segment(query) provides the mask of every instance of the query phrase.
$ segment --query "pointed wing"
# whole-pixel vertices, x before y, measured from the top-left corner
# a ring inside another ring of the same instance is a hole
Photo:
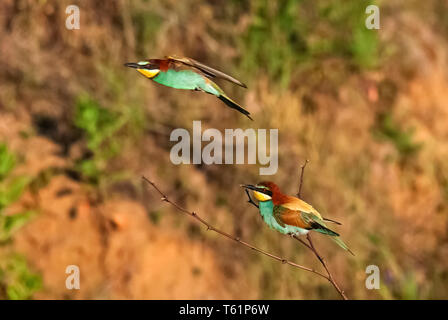
[[[310,225],[312,229],[323,234],[326,234],[332,236],[339,236],[339,234],[331,230],[326,226],[324,221],[320,218],[312,213],[308,213],[302,212],[301,215],[302,218],[305,222],[306,223]]]
[[[275,205],[274,208],[273,213],[274,217],[279,224],[283,226],[288,225],[295,226],[304,229],[311,229],[311,225],[303,220],[300,211],[293,210],[289,209],[282,205]]]
[[[307,213],[311,213],[315,215],[319,218],[322,219],[320,213],[316,210],[309,204],[302,200],[298,198],[290,196],[286,196],[286,201],[281,205],[284,207],[292,210],[299,211]]]
[[[329,222],[339,225],[341,225],[343,224],[339,222],[328,218],[323,217],[323,220]]]
[[[197,69],[206,75],[207,77],[212,78],[218,78],[226,80],[243,87],[246,88],[248,87],[243,83],[236,79],[222,72],[212,68],[193,59],[184,57],[171,56],[167,56],[166,58],[171,61],[178,62]]]
[[[281,205],[275,205],[273,212],[274,217],[281,226],[290,225],[306,229],[311,229],[322,234],[329,235],[332,240],[342,248],[354,255],[354,254],[342,240],[337,232],[335,232],[326,227],[325,223],[316,210],[312,208],[313,207],[299,199],[295,198],[295,199],[300,200],[294,204],[289,203]],[[313,212],[306,212],[299,210],[291,210],[285,206],[294,207],[300,207],[304,210],[315,211]]]
[[[332,240],[342,248],[354,255],[354,254],[342,240],[339,234],[329,229],[324,222],[325,219],[309,204],[295,197],[287,197],[287,198],[284,204],[274,206],[274,216],[279,224],[287,225],[291,225],[306,229],[311,229],[322,234],[329,235]],[[337,223],[336,221],[330,220],[329,221]]]
[[[340,236],[337,233],[327,228],[327,227],[320,214],[312,206],[305,202],[297,198],[293,197],[288,197],[283,204],[274,206],[274,217],[276,218],[277,222],[298,227],[305,229],[312,229],[318,232],[332,236]]]
[[[287,196],[287,203],[283,204],[282,205],[293,210],[299,210],[303,212],[310,213],[312,213],[324,221],[326,221],[341,225],[341,223],[331,219],[326,218],[321,216],[319,212],[316,210],[310,205],[304,201],[295,197],[293,197],[289,196],[288,198]]]

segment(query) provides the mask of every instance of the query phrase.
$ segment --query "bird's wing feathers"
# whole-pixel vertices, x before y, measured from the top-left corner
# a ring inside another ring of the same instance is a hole
[[[277,223],[283,227],[285,227],[285,224],[281,217],[285,209],[283,207],[274,205],[273,211],[273,215],[277,222]]]
[[[284,226],[285,224],[288,225],[295,226],[300,228],[307,229],[311,228],[311,226],[302,219],[300,211],[288,209],[288,208],[282,205],[277,205],[273,207],[275,208],[273,213],[275,218],[280,225]]]
[[[329,235],[332,240],[342,248],[354,255],[354,254],[342,240],[339,234],[329,229],[321,216],[312,206],[297,198],[293,197],[289,197],[287,202],[280,205],[275,205],[273,214],[278,223],[283,226],[288,225],[294,226],[305,229],[311,229],[322,234]]]
[[[309,204],[304,201],[297,198],[296,197],[288,196],[287,198],[286,196],[286,201],[281,205],[284,207],[293,210],[309,213],[311,213],[322,219],[322,218],[318,211],[316,210]]]
[[[313,213],[307,213],[303,212],[302,211],[301,216],[305,223],[306,223],[311,226],[312,229],[323,234],[326,234],[332,236],[339,236],[339,234],[331,230],[326,226],[324,221]]]
[[[274,206],[274,216],[278,222],[280,221],[284,224],[290,225],[305,229],[312,229],[316,231],[321,233],[326,234],[333,236],[339,236],[339,234],[329,229],[326,225],[320,214],[310,205],[303,201],[297,198],[293,197],[289,197],[286,202],[280,205]]]
[[[323,217],[323,220],[329,222],[339,225],[341,225],[343,224],[339,222],[328,218]]]
[[[295,210],[299,210],[303,212],[316,214],[316,216],[325,221],[334,223],[340,225],[341,225],[341,223],[337,221],[323,217],[320,214],[317,210],[316,210],[310,205],[304,201],[297,198],[296,197],[288,196],[287,199],[287,203],[281,204],[284,206],[290,209]]]
[[[236,79],[222,72],[212,68],[193,59],[184,57],[170,56],[166,56],[167,59],[175,62],[179,62],[186,65],[197,69],[206,75],[207,77],[212,78],[220,78],[226,80],[243,87],[246,88],[248,87],[243,83]]]

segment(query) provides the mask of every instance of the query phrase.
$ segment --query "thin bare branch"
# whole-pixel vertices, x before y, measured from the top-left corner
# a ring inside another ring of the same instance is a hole
[[[307,236],[308,244],[304,241],[298,236],[294,235],[293,237],[302,244],[312,251],[317,258],[325,269],[328,276],[327,278],[328,280],[335,288],[344,300],[348,300],[347,296],[346,296],[344,291],[342,290],[341,289],[334,279],[324,259],[318,252],[314,246],[310,235],[308,232]],[[301,172],[299,182],[300,180],[299,189],[297,195],[300,199],[303,182],[304,171],[306,166],[309,161],[310,160],[306,160],[304,164],[301,167]]]
[[[174,207],[179,211],[192,217],[207,227],[207,229],[215,232],[225,237],[251,249],[259,253],[269,257],[282,263],[287,264],[293,267],[313,273],[325,279],[331,283],[345,301],[348,299],[344,292],[338,285],[334,279],[325,261],[315,248],[313,243],[309,234],[307,236],[308,244],[297,235],[292,235],[296,240],[306,247],[311,250],[320,262],[326,271],[327,275],[326,275],[315,270],[295,263],[258,248],[242,240],[238,237],[232,235],[218,229],[213,226],[197,214],[196,212],[187,210],[171,200],[159,189],[155,183],[143,176],[142,179],[152,186],[161,196],[161,200],[168,203]],[[308,161],[302,166],[300,184],[301,189],[304,169]],[[256,203],[252,199],[248,193],[249,200],[248,202],[258,207]]]
[[[308,249],[312,250],[311,246],[303,240],[298,236],[297,235],[293,235],[292,237],[301,243],[305,246],[309,248]]]
[[[328,268],[328,267],[324,259],[318,252],[315,248],[312,241],[310,234],[308,232],[307,237],[308,241],[310,245],[311,249],[315,255],[321,263],[325,269],[328,275],[329,280],[344,300],[348,300],[347,296],[346,296],[344,291],[339,287]]]
[[[263,250],[256,247],[242,240],[238,237],[229,234],[216,228],[209,223],[197,214],[196,212],[187,210],[171,200],[157,187],[155,183],[143,176],[143,180],[149,184],[159,193],[161,197],[161,201],[169,203],[171,205],[181,212],[188,215],[192,217],[207,227],[207,230],[210,230],[251,249],[257,252],[267,256],[284,264],[287,264],[292,266],[315,274],[330,281],[329,277],[311,268],[306,267],[295,263],[281,257],[275,255]]]
[[[305,168],[309,161],[307,158],[305,162],[302,166],[301,164],[301,172],[299,180],[299,187],[297,195],[300,199],[301,196],[301,192],[302,190],[303,180],[304,172]]]

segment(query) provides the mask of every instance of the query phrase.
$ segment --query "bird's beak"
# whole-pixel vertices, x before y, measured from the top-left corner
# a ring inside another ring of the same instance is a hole
[[[246,189],[249,189],[254,191],[260,193],[264,194],[270,197],[272,197],[272,191],[252,185],[243,185],[245,184],[241,185],[240,186]]]
[[[240,185],[240,186],[246,189],[254,190],[255,191],[259,191],[259,188],[255,187],[257,186],[251,185],[247,185],[244,184]]]
[[[132,68],[136,68],[137,69],[142,67],[138,64],[136,63],[135,63],[125,63],[124,66]]]

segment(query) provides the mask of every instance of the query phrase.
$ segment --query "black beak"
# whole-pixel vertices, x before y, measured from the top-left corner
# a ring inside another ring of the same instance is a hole
[[[125,63],[124,66],[132,68],[136,68],[137,69],[142,67],[136,63]]]
[[[272,197],[272,192],[269,190],[265,190],[267,189],[257,187],[253,185],[239,185],[242,187],[246,189],[248,189],[256,191],[267,195]]]
[[[259,191],[259,188],[256,187],[252,185],[245,185],[244,184],[240,185],[240,186],[246,189],[254,190],[255,191]]]

